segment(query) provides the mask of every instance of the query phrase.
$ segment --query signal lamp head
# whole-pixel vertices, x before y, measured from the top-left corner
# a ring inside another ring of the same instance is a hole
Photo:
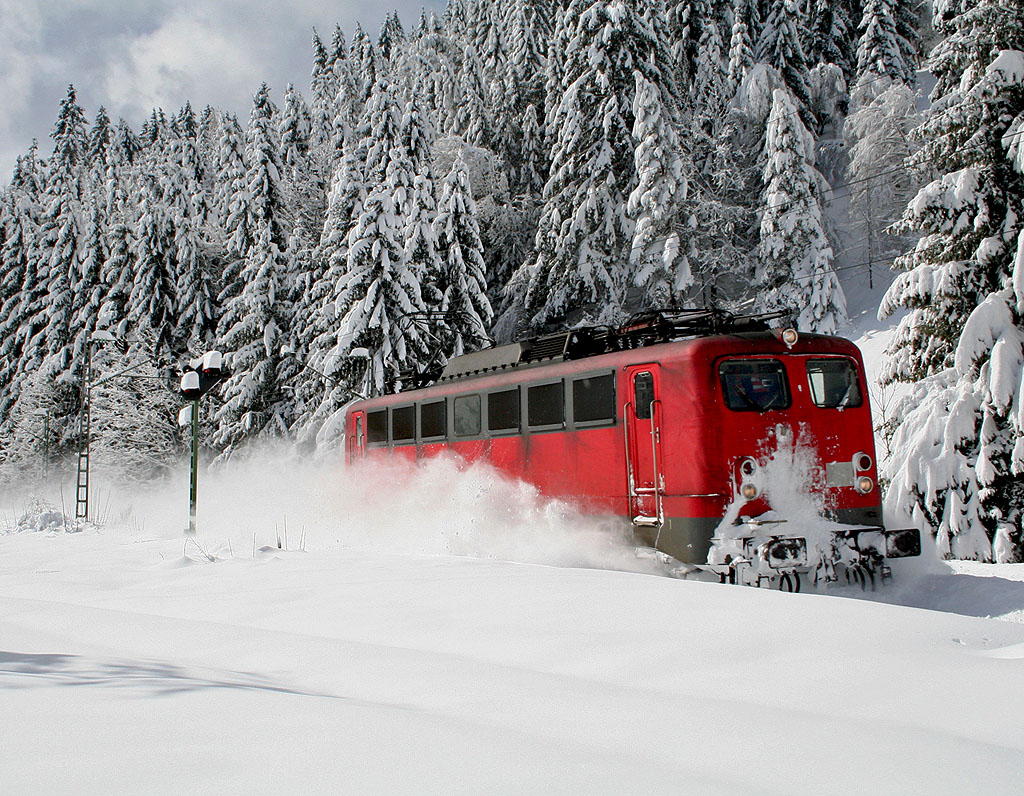
[[[858,492],[862,494],[868,494],[874,489],[874,481],[869,476],[861,476],[856,481],[855,487]]]
[[[759,494],[759,489],[755,484],[748,482],[743,484],[740,489],[740,493],[743,498],[748,501],[756,499]]]
[[[796,329],[792,328],[787,328],[782,331],[781,336],[782,341],[787,347],[792,348],[797,342],[799,338],[799,335]]]

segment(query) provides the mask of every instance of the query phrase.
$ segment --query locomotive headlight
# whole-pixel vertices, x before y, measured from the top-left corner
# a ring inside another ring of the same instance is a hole
[[[868,494],[874,489],[874,481],[869,476],[860,476],[855,483],[855,489],[862,494]]]
[[[853,456],[852,462],[855,469],[860,472],[865,472],[871,469],[873,462],[871,456],[863,452],[859,452]]]
[[[756,499],[759,494],[759,489],[754,483],[746,482],[740,488],[740,493],[743,498],[748,501]]]
[[[788,347],[792,348],[797,342],[799,338],[799,335],[796,329],[791,328],[787,328],[782,331],[781,336],[782,342]]]
[[[740,462],[739,469],[743,476],[748,477],[752,476],[758,470],[758,464],[753,458],[747,457]]]

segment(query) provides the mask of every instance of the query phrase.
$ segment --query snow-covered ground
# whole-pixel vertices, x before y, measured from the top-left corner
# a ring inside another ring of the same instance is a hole
[[[182,543],[187,492],[183,478],[171,494],[97,492],[107,525],[73,534],[23,531],[0,535],[0,693],[4,730],[0,751],[0,792],[12,794],[754,794],[1017,794],[1024,766],[1024,565],[949,568],[928,557],[896,568],[896,583],[873,595],[852,589],[795,595],[665,578],[613,531],[477,468],[461,474],[444,462],[415,473],[392,469],[358,473],[277,463],[207,477],[200,483],[200,546]],[[0,527],[14,527],[23,507],[15,500],[0,516]]]

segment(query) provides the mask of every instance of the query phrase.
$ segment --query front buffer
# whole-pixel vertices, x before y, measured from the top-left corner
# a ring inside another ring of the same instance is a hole
[[[892,576],[888,559],[918,556],[921,551],[920,533],[916,528],[893,530],[869,526],[846,526],[836,523],[823,522],[823,526],[800,533],[787,534],[774,532],[785,520],[758,519],[746,521],[730,529],[729,533],[713,537],[706,570],[717,574],[721,582],[772,588],[795,592],[800,591],[802,578],[810,578],[814,585],[837,583],[843,575],[847,583],[859,583],[863,590],[870,584],[872,589]]]

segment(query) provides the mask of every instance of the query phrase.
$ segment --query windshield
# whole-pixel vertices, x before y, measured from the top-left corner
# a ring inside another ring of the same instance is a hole
[[[788,408],[792,404],[784,367],[781,361],[772,359],[749,359],[747,360],[729,360],[720,364],[719,371],[723,394],[727,408],[736,411],[756,411],[761,412]]]
[[[846,359],[836,358],[807,360],[806,367],[812,400],[816,406],[824,408],[835,408],[856,407],[861,405],[863,400],[856,369],[854,363]]]

